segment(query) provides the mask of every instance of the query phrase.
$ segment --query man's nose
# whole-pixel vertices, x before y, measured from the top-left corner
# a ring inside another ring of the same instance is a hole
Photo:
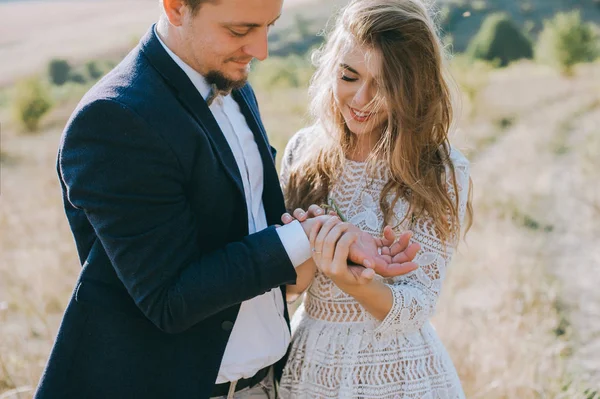
[[[256,34],[252,36],[252,40],[244,46],[243,51],[247,54],[261,61],[265,60],[268,56],[268,28],[256,30]]]

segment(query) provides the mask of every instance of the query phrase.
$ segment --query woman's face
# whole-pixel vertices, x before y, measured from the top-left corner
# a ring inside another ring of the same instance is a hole
[[[387,119],[387,110],[383,96],[379,91],[377,79],[381,69],[381,56],[379,51],[358,46],[354,46],[350,51],[346,52],[337,68],[337,74],[333,90],[337,106],[341,113],[349,130],[356,135],[362,135],[381,134],[382,128]]]

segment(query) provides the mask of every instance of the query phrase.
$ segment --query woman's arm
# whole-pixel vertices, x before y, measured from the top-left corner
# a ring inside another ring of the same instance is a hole
[[[311,258],[296,268],[297,277],[296,280],[296,284],[288,284],[286,291],[286,297],[287,302],[291,302],[296,300],[300,295],[310,287],[314,278],[316,271],[316,265]]]
[[[376,331],[381,332],[388,330],[393,330],[403,334],[418,331],[433,315],[441,291],[441,287],[457,243],[458,239],[451,243],[444,243],[439,238],[432,227],[433,221],[425,217],[415,223],[412,242],[420,244],[421,248],[415,260],[420,268],[408,275],[395,278],[393,284],[387,284],[380,281],[368,281],[363,284],[349,284],[334,280],[340,289],[352,296],[376,319],[382,322],[377,326]],[[450,192],[454,196],[458,196],[459,214],[462,223],[467,202],[470,181],[469,176],[469,163],[464,158],[455,163],[455,168],[458,186],[458,193]]]
[[[338,286],[341,290],[352,296],[375,318],[380,321],[383,321],[389,315],[394,303],[394,297],[392,291],[388,285],[376,280],[371,280],[368,284],[360,285]]]

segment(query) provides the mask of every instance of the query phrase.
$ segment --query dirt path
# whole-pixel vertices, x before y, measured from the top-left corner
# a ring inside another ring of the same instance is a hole
[[[573,335],[570,371],[574,378],[583,378],[590,389],[600,389],[600,270],[600,130],[600,88],[597,77],[591,69],[574,79],[553,80],[551,85],[544,75],[534,76],[528,75],[527,92],[519,89],[520,82],[514,76],[504,82],[501,73],[488,89],[488,93],[497,93],[501,90],[512,94],[501,99],[487,98],[486,102],[516,116],[518,122],[492,146],[478,155],[475,161],[480,180],[484,180],[484,188],[498,193],[497,201],[515,204],[526,219],[530,229],[539,230],[543,236],[540,247],[542,259],[546,259],[545,269],[557,278],[561,289],[559,308],[565,318],[564,330]],[[519,112],[528,108],[536,112]]]

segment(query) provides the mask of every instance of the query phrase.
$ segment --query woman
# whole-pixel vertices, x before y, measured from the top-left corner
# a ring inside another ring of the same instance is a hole
[[[384,279],[367,271],[350,281],[334,271],[345,265],[348,247],[354,238],[342,234],[349,229],[340,221],[325,224],[318,235],[311,237],[313,261],[300,266],[298,282],[287,291],[292,295],[308,290],[304,303],[294,316],[291,352],[281,382],[280,390],[282,398],[463,398],[464,394],[452,362],[430,323],[447,269],[461,233],[468,229],[471,218],[469,164],[460,152],[450,146],[448,136],[452,120],[452,109],[441,44],[427,9],[419,0],[354,0],[344,9],[324,47],[315,57],[317,69],[311,84],[312,111],[316,121],[314,125],[297,133],[288,144],[282,167],[282,178],[288,209],[304,208],[313,203],[326,203],[337,211],[342,219],[377,237],[382,237],[384,225],[392,225],[396,233],[411,230],[414,234],[411,241],[422,246],[415,260],[419,267],[416,271],[393,279]]]

